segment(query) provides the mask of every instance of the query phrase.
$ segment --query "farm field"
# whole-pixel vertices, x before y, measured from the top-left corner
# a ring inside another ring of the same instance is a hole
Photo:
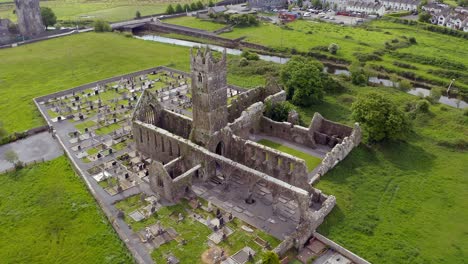
[[[2,114],[0,118],[8,132],[21,131],[42,125],[44,122],[33,102],[33,98],[114,76],[163,65],[185,71],[189,71],[189,49],[187,48],[124,37],[123,35],[108,33],[103,34],[87,33],[37,43],[12,49],[0,50],[1,61],[0,66],[0,110]],[[253,87],[264,84],[264,78],[260,78],[261,74],[253,74],[242,69],[234,71],[238,66],[238,59],[234,56],[229,56],[229,65],[230,71],[235,73],[228,76],[229,83],[244,87]],[[256,66],[268,64],[264,62],[254,62]]]
[[[208,31],[214,31],[222,28],[227,26],[226,24],[216,23],[214,23],[208,20],[204,20],[198,19],[194,17],[184,16],[185,17],[172,18],[164,20],[162,22],[166,23],[183,26],[188,27],[195,28]]]
[[[0,258],[3,263],[133,263],[133,259],[84,185],[71,168],[66,157],[63,156],[54,160],[23,169],[19,171],[0,175],[1,184],[0,189],[0,223],[2,227],[0,233],[2,237],[0,241]]]
[[[166,8],[169,3],[174,3],[174,1],[160,0],[111,0],[97,1],[75,0],[54,0],[50,1],[41,1],[41,6],[46,6],[52,8],[56,15],[58,20],[73,20],[71,21],[88,20],[101,19],[112,22],[117,21],[126,20],[134,18],[137,11],[140,11],[142,16],[161,13],[165,12]],[[16,21],[16,17],[13,13],[14,5],[4,5],[0,7],[0,17],[5,17]],[[179,2],[183,3],[192,1],[175,1],[175,3]],[[0,2],[13,2],[10,0],[8,1],[0,0]]]
[[[421,78],[438,85],[445,87],[449,84],[451,79],[448,75],[458,76],[456,86],[468,92],[468,77],[466,73],[468,66],[468,50],[460,48],[467,44],[465,39],[449,36],[383,20],[376,20],[358,27],[347,27],[328,23],[313,21],[300,20],[287,24],[287,28],[267,23],[262,23],[256,27],[235,28],[232,32],[223,33],[221,36],[234,39],[246,36],[245,41],[267,46],[279,51],[290,51],[294,49],[301,52],[306,52],[310,51],[350,62],[367,61],[367,65],[383,66],[389,71],[403,74],[408,73],[415,75],[409,79]],[[338,44],[340,48],[335,56],[331,56],[326,49],[332,43]],[[398,61],[416,67],[411,69],[395,65]],[[386,49],[386,45],[403,45],[395,50]],[[411,45],[408,40],[413,36],[417,42]],[[432,62],[441,58],[440,54],[444,54],[442,61]],[[428,71],[439,71],[438,75]],[[374,54],[372,58],[368,56]]]

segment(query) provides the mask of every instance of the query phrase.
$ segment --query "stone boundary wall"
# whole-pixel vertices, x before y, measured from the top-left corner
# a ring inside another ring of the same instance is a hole
[[[118,81],[123,78],[127,78],[134,77],[139,75],[148,74],[152,72],[168,71],[171,72],[188,76],[189,74],[185,72],[171,68],[163,66],[159,66],[153,68],[147,69],[113,77],[86,84],[69,89],[46,95],[34,98],[35,101],[41,102],[58,97],[59,97],[78,92],[91,88],[95,88],[98,85],[106,84],[106,83]]]
[[[327,245],[331,248],[338,252],[345,257],[349,259],[354,263],[359,264],[370,264],[370,262],[369,262],[357,255],[348,250],[335,242],[316,232],[314,232],[313,235],[316,239]]]
[[[160,119],[161,124],[160,127],[164,127],[168,130],[173,132],[173,133],[183,137],[188,138],[192,129],[192,119],[183,115],[176,113],[173,112],[166,109],[163,109],[162,114],[161,121]]]
[[[271,136],[294,142],[311,148],[315,148],[316,146],[315,142],[313,138],[313,135],[309,129],[301,126],[293,125],[287,122],[280,122],[274,121],[269,118],[264,116],[261,120],[262,133]]]
[[[316,183],[320,178],[322,176],[337,165],[340,161],[344,160],[349,153],[356,147],[360,144],[362,135],[361,130],[358,123],[356,123],[353,128],[350,136],[344,138],[341,143],[336,144],[331,151],[327,153],[325,157],[317,168],[319,169],[316,169],[317,173],[311,178],[310,184]]]

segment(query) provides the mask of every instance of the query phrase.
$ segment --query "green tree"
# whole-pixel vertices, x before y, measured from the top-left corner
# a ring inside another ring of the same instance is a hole
[[[169,4],[166,10],[166,14],[173,14],[175,13],[174,6],[173,8],[172,4]]]
[[[112,31],[112,29],[109,23],[105,21],[101,20],[96,20],[93,25],[95,33],[96,32],[108,32]]]
[[[195,4],[197,4],[197,7],[199,10],[204,9],[204,6],[202,2],[200,1],[199,1]]]
[[[312,6],[316,8],[322,8],[322,2],[319,0],[313,0],[312,2]]]
[[[328,48],[329,52],[332,54],[336,54],[339,49],[339,45],[334,43],[331,43]]]
[[[208,5],[209,7],[213,7],[214,5],[213,1],[211,0],[210,0]]]
[[[429,23],[431,18],[431,14],[430,14],[426,12],[420,12],[418,17],[418,21],[426,23]]]
[[[194,11],[198,10],[200,8],[198,8],[196,3],[194,2],[193,1],[190,5],[191,10]]]
[[[350,67],[351,76],[351,80],[354,85],[356,85],[363,86],[367,84],[368,80],[368,78],[363,68],[357,65],[353,64]]]
[[[138,19],[141,18],[141,14],[140,11],[136,11],[135,17]]]
[[[175,13],[180,13],[184,12],[184,11],[181,4],[179,4],[181,3],[177,4],[175,9]]]
[[[293,108],[290,103],[286,102],[283,102],[272,104],[269,100],[266,104],[264,114],[267,117],[275,121],[279,122],[283,122],[288,120],[288,118],[289,112],[293,110]]]
[[[407,131],[409,127],[409,124],[404,113],[398,109],[395,103],[389,99],[378,93],[372,92],[359,98],[352,106],[352,118],[361,124],[366,134],[367,138],[371,142],[378,142],[387,139],[400,139]]]
[[[265,253],[262,258],[262,264],[280,264],[279,256],[274,252],[270,251],[269,251]]]
[[[41,15],[44,26],[45,25],[47,31],[47,27],[55,25],[57,21],[57,18],[52,9],[48,7],[41,7]]]
[[[189,5],[187,4],[186,3],[183,7],[184,11],[187,11],[185,12],[191,11],[191,9]]]
[[[303,5],[303,0],[297,0],[297,5],[298,7],[302,7]]]
[[[323,67],[321,64],[311,59],[297,56],[293,56],[280,71],[280,79],[286,90],[288,99],[291,99],[293,104],[301,106],[309,106],[322,100],[323,99],[324,91],[323,84],[321,80],[321,74]]]

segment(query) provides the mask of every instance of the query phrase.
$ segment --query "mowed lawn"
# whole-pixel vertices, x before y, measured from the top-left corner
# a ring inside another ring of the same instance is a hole
[[[73,171],[66,158],[62,157],[15,172],[0,175],[1,184],[0,189],[0,257],[1,263],[124,263],[133,263],[132,257],[113,229],[80,179]]]
[[[413,121],[412,131],[405,142],[389,142],[371,146],[362,144],[334,169],[324,175],[316,186],[325,193],[337,196],[337,204],[318,231],[373,263],[436,263],[440,264],[465,263],[468,258],[468,158],[466,146],[468,139],[468,117],[461,110],[441,105],[435,105],[430,107],[430,113],[417,113]],[[417,98],[391,88],[380,88],[361,87],[351,89],[347,95],[326,96],[325,103],[301,110],[309,121],[312,113],[316,111],[322,113],[324,117],[351,125],[350,98],[373,91],[377,91],[396,101],[401,109],[407,103]]]
[[[164,23],[166,23],[183,26],[188,27],[195,28],[208,31],[214,31],[222,28],[227,26],[226,24],[216,23],[214,23],[208,20],[204,20],[193,17],[185,16],[181,17],[180,17],[163,20]]]
[[[309,172],[311,171],[320,164],[322,160],[321,159],[300,151],[281,144],[276,142],[271,141],[266,139],[261,139],[261,140],[256,143],[258,143],[272,148],[283,152],[304,160],[306,163]]]
[[[10,133],[21,131],[42,125],[44,121],[37,110],[32,100],[36,97],[71,88],[84,84],[123,74],[158,66],[166,66],[189,72],[190,67],[189,62],[190,50],[189,48],[129,38],[117,33],[84,33],[76,35],[60,38],[13,48],[0,50],[0,119]],[[228,79],[230,83],[241,86],[254,87],[264,83],[264,79],[255,74],[246,75],[243,71],[237,74],[229,74]],[[238,63],[230,63],[230,69],[238,67]],[[239,60],[234,56],[229,56],[229,60]]]

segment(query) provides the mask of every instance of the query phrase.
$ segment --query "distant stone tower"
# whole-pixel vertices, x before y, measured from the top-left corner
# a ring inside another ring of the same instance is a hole
[[[198,49],[197,53],[193,55],[193,49],[191,52],[191,61],[192,99],[193,123],[192,127],[191,140],[198,144],[206,147],[212,135],[227,125],[227,80],[226,57],[226,52],[223,53],[222,57],[219,61],[213,58],[211,52],[207,49],[204,51]]]
[[[15,0],[16,10],[16,16],[17,14],[19,28],[21,35],[28,37],[33,37],[38,35],[45,31],[45,28],[43,24],[39,4],[39,0]]]

